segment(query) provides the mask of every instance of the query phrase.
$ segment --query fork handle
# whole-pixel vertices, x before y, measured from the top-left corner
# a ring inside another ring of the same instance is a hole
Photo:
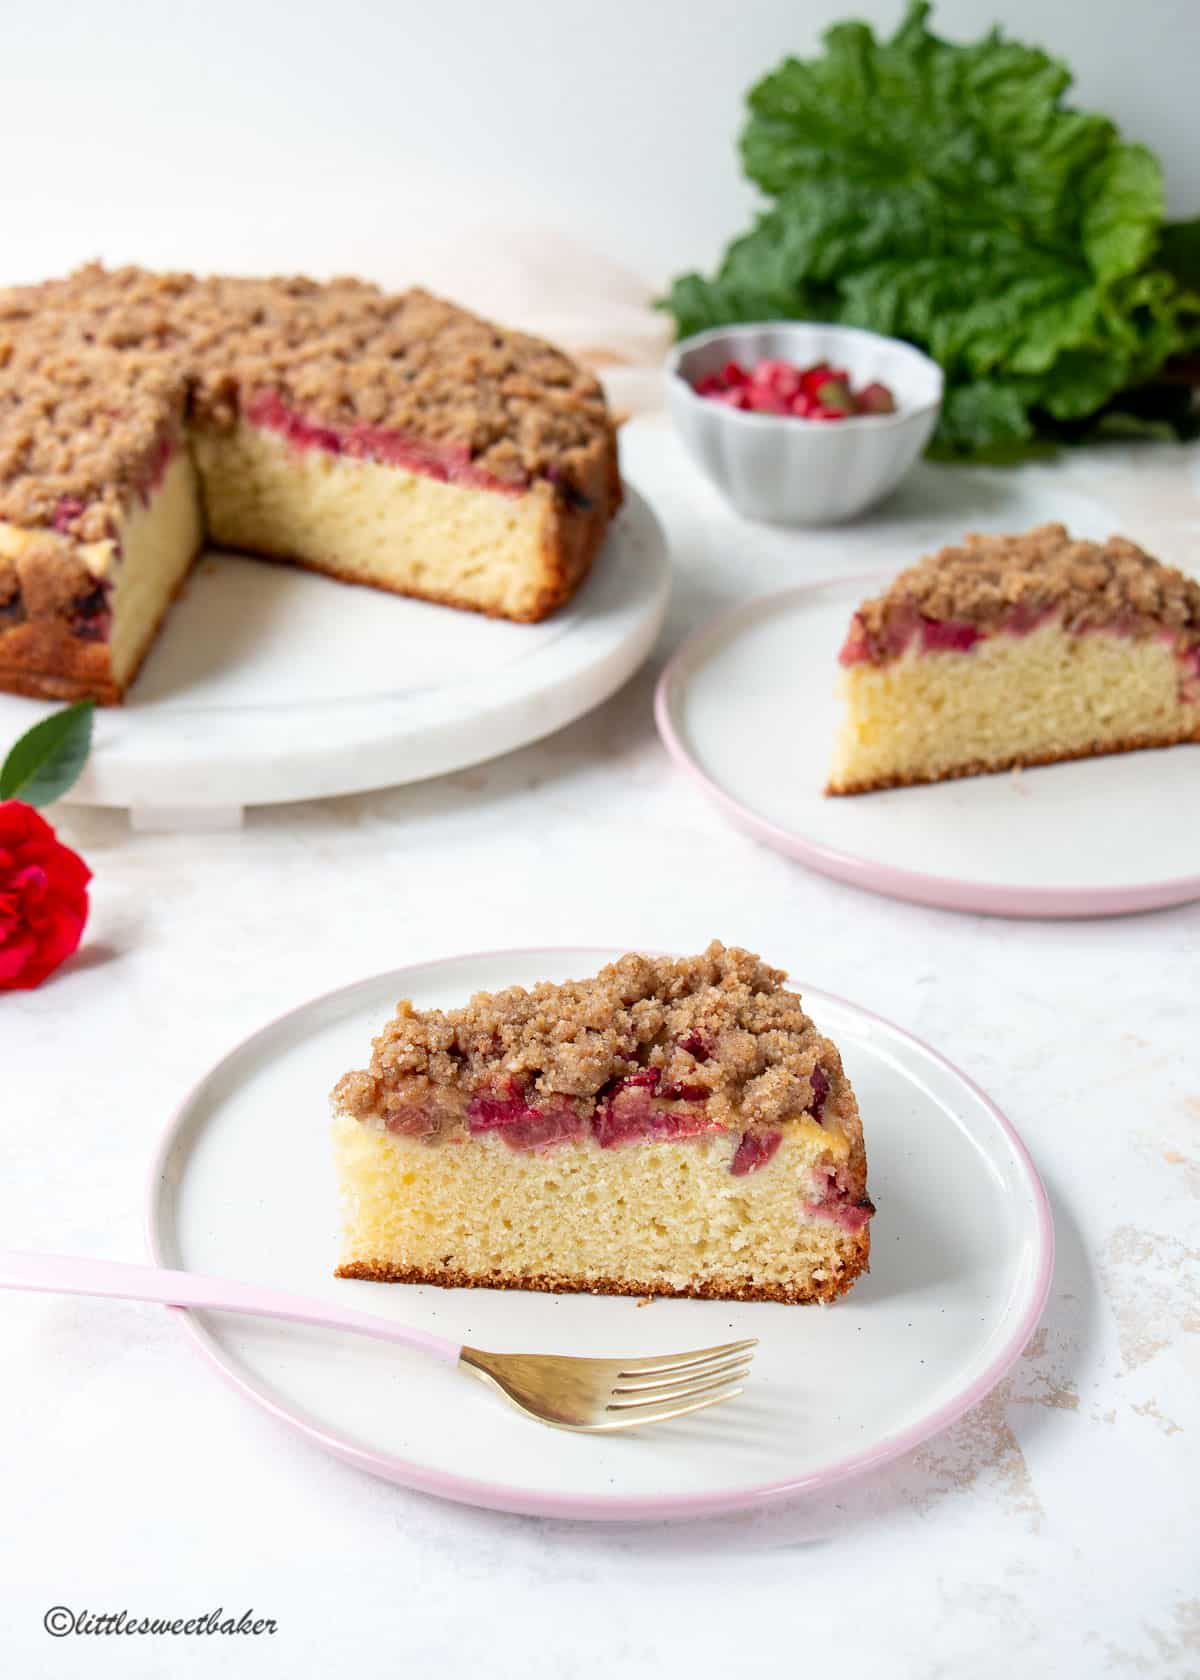
[[[218,1309],[355,1332],[412,1348],[454,1365],[459,1359],[461,1345],[425,1331],[400,1325],[391,1320],[261,1286],[205,1276],[193,1272],[70,1256],[0,1250],[0,1287],[156,1302],[173,1306]]]

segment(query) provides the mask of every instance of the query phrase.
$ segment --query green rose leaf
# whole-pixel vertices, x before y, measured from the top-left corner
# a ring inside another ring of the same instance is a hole
[[[56,713],[36,724],[15,743],[0,769],[0,799],[18,799],[34,807],[45,806],[62,796],[75,784],[87,760],[91,742],[94,705],[93,701],[84,701]]]

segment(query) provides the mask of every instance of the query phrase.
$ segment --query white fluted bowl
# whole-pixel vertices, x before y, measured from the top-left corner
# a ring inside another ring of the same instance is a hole
[[[715,328],[676,343],[667,366],[668,407],[692,458],[746,519],[786,525],[819,525],[846,520],[864,511],[895,488],[921,454],[936,426],[943,395],[943,374],[938,365],[906,342],[863,330],[826,323],[776,322]],[[749,370],[764,357],[785,360],[803,368],[823,360],[848,370],[854,389],[878,380],[890,387],[898,407],[894,414],[821,421],[741,411],[695,393],[695,384],[733,359]]]

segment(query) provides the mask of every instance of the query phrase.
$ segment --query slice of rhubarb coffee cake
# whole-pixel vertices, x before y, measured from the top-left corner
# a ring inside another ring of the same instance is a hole
[[[1017,536],[974,535],[921,560],[855,613],[840,658],[845,711],[827,793],[850,794],[1084,757],[1200,740],[1200,582],[1155,560],[1127,538],[1112,537],[1103,543],[1072,539],[1062,524],[1048,524]]]
[[[862,1126],[837,1048],[818,1032],[779,972],[748,952],[714,943],[701,956],[679,959],[628,954],[590,979],[479,994],[455,1011],[418,1010],[405,1000],[376,1040],[368,1069],[345,1075],[333,1093],[336,1158],[346,1223],[339,1276],[374,1280],[641,1295],[673,1295],[795,1302],[830,1301],[846,1292],[868,1265],[870,1216]]]

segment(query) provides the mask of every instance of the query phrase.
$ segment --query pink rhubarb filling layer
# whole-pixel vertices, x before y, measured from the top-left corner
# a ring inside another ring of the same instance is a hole
[[[478,1089],[466,1101],[466,1126],[471,1137],[494,1132],[512,1150],[540,1152],[573,1139],[589,1136],[603,1149],[654,1141],[677,1142],[730,1129],[708,1112],[709,1087],[696,1083],[664,1084],[660,1068],[649,1067],[614,1080],[599,1093],[589,1114],[566,1096],[535,1097],[513,1077]],[[852,1199],[841,1171],[829,1169],[815,1175],[814,1199],[804,1205],[806,1217],[828,1220],[851,1232],[860,1230],[874,1211],[869,1201]],[[778,1128],[760,1127],[743,1130],[729,1165],[732,1176],[748,1176],[766,1165],[780,1148],[784,1136]],[[419,1104],[392,1111],[384,1125],[388,1131],[431,1139],[438,1127]],[[812,1094],[806,1116],[821,1123],[830,1085],[827,1073],[818,1064],[809,1076]],[[700,1064],[709,1058],[713,1049],[697,1031],[678,1041]]]
[[[68,619],[71,634],[80,640],[104,643],[111,639],[112,623],[111,600],[114,579],[109,575],[96,580],[94,587],[76,601]],[[142,508],[148,508],[153,496],[163,483],[169,465],[179,446],[179,439],[168,434],[161,437],[148,459],[143,472],[132,489]],[[86,513],[88,504],[78,497],[64,495],[58,499],[51,522],[54,530],[61,535],[74,537],[78,520]],[[121,548],[118,531],[115,546],[115,560],[121,560]]]
[[[1033,609],[1018,604],[992,630],[986,631],[966,620],[936,620],[923,617],[915,608],[905,609],[892,616],[882,638],[873,638],[867,631],[860,614],[854,613],[846,639],[839,653],[839,663],[846,666],[867,662],[881,664],[900,657],[917,637],[921,653],[940,651],[967,652],[991,634],[1027,635],[1055,616],[1056,608]]]
[[[1056,617],[1055,607],[1037,609],[1017,604],[1002,620],[985,630],[966,620],[935,620],[922,617],[914,607],[893,614],[882,636],[870,636],[860,614],[855,613],[838,656],[839,663],[848,668],[865,662],[881,666],[899,658],[917,641],[919,654],[935,652],[966,652],[997,634],[1025,636]],[[1180,648],[1175,631],[1164,628],[1153,633],[1176,653],[1180,669],[1181,699],[1186,703],[1200,702],[1200,646]],[[1066,633],[1078,636],[1103,633],[1132,638],[1145,634],[1145,623],[1129,616],[1103,625],[1061,626]]]
[[[519,497],[527,488],[528,480],[507,481],[473,464],[468,445],[417,437],[413,434],[359,422],[347,427],[328,426],[314,421],[287,406],[277,392],[269,391],[253,398],[243,413],[249,424],[275,432],[297,449],[318,449],[326,453],[398,467],[438,480]]]

